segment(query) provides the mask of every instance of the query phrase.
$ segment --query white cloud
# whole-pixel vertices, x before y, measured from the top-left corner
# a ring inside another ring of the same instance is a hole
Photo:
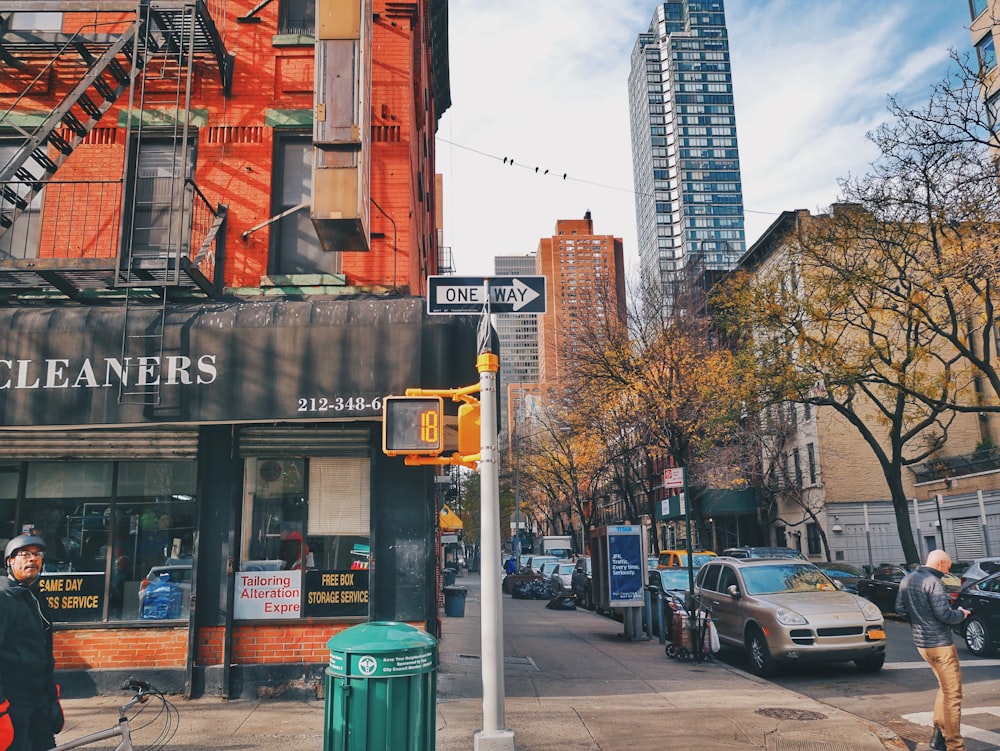
[[[636,252],[627,90],[629,58],[638,34],[647,29],[655,3],[591,0],[512,0],[502,3],[452,0],[449,7],[452,104],[439,129],[438,168],[444,176],[445,242],[453,248],[459,275],[490,274],[494,255],[534,252],[539,238],[553,233],[556,220],[592,212],[596,231],[622,237],[631,264]],[[836,200],[838,178],[862,173],[876,152],[864,135],[887,118],[886,95],[899,93],[908,101],[918,101],[946,71],[948,48],[968,48],[968,13],[963,3],[934,0],[833,0],[823,3],[798,0],[729,0],[727,9],[749,244],[772,222],[777,212],[798,208],[817,210]],[[514,158],[515,166],[503,164],[502,157]]]

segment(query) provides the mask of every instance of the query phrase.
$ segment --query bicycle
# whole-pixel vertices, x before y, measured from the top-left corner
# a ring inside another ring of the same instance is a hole
[[[114,751],[136,751],[132,738],[132,724],[147,708],[151,699],[158,703],[159,709],[150,720],[134,729],[139,730],[148,727],[162,718],[163,727],[159,734],[150,745],[141,747],[147,751],[158,751],[166,746],[177,732],[179,714],[176,708],[159,689],[149,683],[130,678],[121,688],[133,692],[132,698],[119,708],[119,718],[116,726],[100,731],[94,732],[55,746],[51,751],[67,751],[92,745],[102,741],[118,737],[122,739]],[[130,717],[128,712],[135,707],[139,707]]]

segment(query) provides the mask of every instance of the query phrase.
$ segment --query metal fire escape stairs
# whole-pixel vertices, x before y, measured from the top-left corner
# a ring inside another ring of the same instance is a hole
[[[87,67],[84,76],[31,133],[16,127],[26,141],[0,172],[0,234],[9,229],[118,99],[128,90],[126,144],[136,156],[145,136],[170,145],[171,163],[162,180],[150,180],[133,157],[122,194],[122,227],[114,287],[124,290],[121,361],[133,378],[122,378],[118,402],[160,405],[160,386],[158,378],[147,378],[143,363],[163,362],[168,289],[181,285],[182,273],[209,294],[216,290],[199,269],[225,222],[226,206],[212,207],[191,180],[191,98],[195,58],[208,57],[218,67],[225,97],[231,94],[233,56],[228,54],[204,0],[140,0],[135,20],[117,38],[97,40],[76,33],[54,46],[50,35],[4,35],[0,61],[22,67],[20,57],[47,52],[53,56],[46,70],[66,56],[80,56]],[[211,220],[197,249],[192,250],[191,223],[195,200],[207,207]],[[159,191],[160,205],[141,212],[142,192]],[[168,128],[147,125],[146,111],[155,112]],[[0,126],[15,106],[0,115]],[[164,203],[163,187],[169,191],[169,199]],[[0,28],[8,21],[0,15]]]

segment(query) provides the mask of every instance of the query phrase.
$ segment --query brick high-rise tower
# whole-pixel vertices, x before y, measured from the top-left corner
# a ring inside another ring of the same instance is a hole
[[[625,310],[625,291],[622,238],[594,233],[591,215],[588,210],[582,219],[557,221],[554,236],[540,239],[537,254],[538,273],[547,277],[547,313],[541,317],[539,329],[539,366],[543,387],[547,389],[557,386],[564,371],[565,359],[572,356],[576,339],[587,331],[586,319],[615,316],[624,322]]]

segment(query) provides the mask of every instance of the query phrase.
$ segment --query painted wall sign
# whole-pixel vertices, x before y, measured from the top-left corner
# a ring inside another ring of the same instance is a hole
[[[0,310],[0,327],[5,333],[0,345],[0,427],[146,424],[161,421],[196,423],[256,420],[382,419],[382,398],[414,386],[447,387],[476,381],[475,321],[459,317],[430,317],[423,311],[421,298],[379,300],[220,302],[170,306],[162,327],[157,312],[137,308],[126,317],[119,307]],[[161,333],[164,355],[139,350],[131,351],[122,344],[125,329],[139,331]],[[156,389],[157,407],[118,398],[120,389]]]

